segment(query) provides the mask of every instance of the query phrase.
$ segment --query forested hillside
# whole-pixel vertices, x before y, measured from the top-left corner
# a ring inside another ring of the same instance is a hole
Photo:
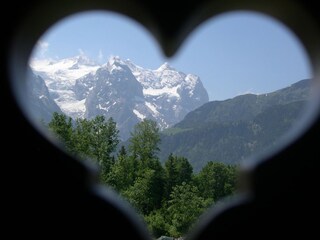
[[[171,153],[188,158],[195,170],[198,171],[209,161],[214,161],[228,163],[236,163],[255,153],[271,148],[285,134],[290,130],[301,115],[303,111],[308,99],[311,80],[302,80],[286,88],[271,93],[258,95],[250,94],[243,95],[223,101],[214,101],[207,103],[191,112],[180,122],[173,127],[162,132],[160,150],[160,159],[163,160]]]

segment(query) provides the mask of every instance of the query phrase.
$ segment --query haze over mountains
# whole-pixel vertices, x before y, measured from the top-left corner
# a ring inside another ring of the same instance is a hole
[[[71,58],[64,59],[56,61],[50,60],[39,60],[31,62],[31,67],[35,74],[40,76],[44,81],[50,94],[46,98],[52,98],[64,113],[73,118],[92,118],[98,115],[102,115],[107,118],[112,117],[117,122],[117,126],[120,131],[121,138],[124,140],[128,138],[133,126],[144,118],[155,120],[161,129],[167,128],[182,120],[186,114],[209,101],[208,95],[199,77],[195,75],[181,72],[173,68],[167,63],[165,63],[155,70],[147,69],[136,65],[129,60],[123,60],[118,57],[111,57],[107,63],[103,65],[97,64],[82,55]],[[41,95],[45,95],[44,91]]]

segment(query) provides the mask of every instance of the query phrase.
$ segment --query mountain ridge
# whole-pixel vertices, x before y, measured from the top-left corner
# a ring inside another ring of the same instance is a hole
[[[211,101],[188,113],[183,120],[176,124],[172,127],[162,131],[159,157],[163,161],[172,153],[176,155],[186,157],[194,167],[195,171],[199,170],[209,161],[213,161],[236,164],[248,157],[260,151],[266,151],[276,145],[278,140],[292,128],[301,115],[302,112],[307,103],[310,92],[311,79],[304,79],[284,88],[268,93],[256,95],[254,94],[246,94],[222,101]]]
[[[188,74],[178,71],[166,62],[154,70],[141,67],[128,60],[123,60],[118,56],[114,56],[109,58],[108,62],[102,65],[98,65],[83,56],[64,59],[57,61],[34,61],[30,64],[34,72],[42,77],[45,81],[51,96],[64,113],[73,118],[92,118],[99,114],[105,116],[106,118],[113,117],[118,124],[122,140],[128,138],[134,125],[145,118],[148,118],[156,121],[162,130],[173,125],[183,119],[186,114],[209,100],[208,94],[199,77],[193,74]]]

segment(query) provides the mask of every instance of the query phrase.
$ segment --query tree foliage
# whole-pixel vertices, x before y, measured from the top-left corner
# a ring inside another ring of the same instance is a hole
[[[72,118],[65,116],[67,115],[56,113],[58,112],[54,112],[52,118],[52,120],[48,123],[48,127],[55,135],[61,142],[63,142],[67,150],[67,151],[72,152],[74,151],[73,135],[73,131]]]
[[[168,199],[169,196],[174,186],[180,185],[184,182],[189,183],[192,179],[193,169],[191,165],[187,159],[183,157],[174,156],[173,154],[170,154],[166,162],[165,163],[165,194]]]
[[[201,193],[201,196],[205,198],[211,198],[216,201],[220,200],[225,197],[230,195],[234,192],[235,188],[236,174],[236,165],[228,165],[223,163],[210,161],[198,174],[195,179],[196,184]]]
[[[107,120],[102,116],[97,116],[91,120],[78,118],[72,125],[72,119],[67,117],[64,114],[54,113],[51,121],[49,122],[48,127],[66,146],[67,151],[83,158],[92,158],[100,166],[101,174],[101,180],[105,182],[114,160],[112,153],[113,154],[119,142],[119,132],[116,127],[116,124],[111,117]]]
[[[193,168],[187,158],[170,154],[166,161],[162,164],[156,155],[159,151],[160,135],[156,122],[146,119],[135,126],[131,134],[129,147],[121,147],[116,155],[116,150],[119,143],[119,132],[112,118],[106,119],[102,116],[98,116],[93,119],[72,119],[62,114],[54,113],[48,128],[65,144],[67,151],[82,157],[93,159],[100,167],[100,181],[107,184],[127,200],[145,220],[149,229],[156,238],[162,235],[177,237],[185,236],[196,223],[198,218],[210,205],[228,195],[232,194],[235,190],[236,172],[236,166],[215,162],[210,162],[198,173],[193,173]]]
[[[114,190],[115,190],[120,193],[126,190],[133,184],[137,177],[137,160],[128,155],[126,150],[124,146],[122,146],[117,156],[117,158],[113,166],[111,167],[109,175],[107,180],[106,183],[114,188]]]
[[[135,126],[133,132],[131,133],[130,144],[129,149],[133,156],[139,159],[143,162],[147,162],[149,158],[150,159],[156,158],[156,155],[159,150],[160,137],[159,133],[159,129],[156,122],[152,120],[146,119],[144,119],[144,120],[136,125]]]
[[[182,184],[174,187],[172,192],[170,196],[170,200],[168,202],[168,210],[171,222],[169,230],[170,235],[175,237],[179,237],[184,235],[189,232],[191,228],[196,222],[200,216],[214,201],[210,198],[204,198],[200,196],[200,193],[196,186],[183,182]]]

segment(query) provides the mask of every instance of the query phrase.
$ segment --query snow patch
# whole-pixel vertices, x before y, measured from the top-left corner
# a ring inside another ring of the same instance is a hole
[[[172,97],[176,97],[176,98],[180,99],[180,95],[178,94],[177,89],[180,87],[178,86],[173,87],[171,88],[166,86],[164,87],[159,89],[149,88],[144,88],[143,90],[143,94],[146,95],[155,96],[164,95],[164,94],[168,95]]]
[[[160,114],[157,109],[155,105],[149,102],[145,102],[145,105],[152,111],[152,115],[155,117],[159,116]]]
[[[133,109],[133,113],[141,120],[145,119],[147,117],[145,116],[138,111],[139,110]]]
[[[69,116],[75,119],[76,118],[84,118],[84,114],[86,109],[85,104],[85,99],[84,99],[80,101],[73,100],[75,101],[61,102],[57,102],[57,103],[63,112]]]
[[[103,107],[100,103],[98,106],[99,109],[107,111],[108,109],[109,108]]]
[[[194,94],[194,92],[197,82],[198,84],[199,78],[199,77],[195,75],[191,74],[188,74],[185,79],[186,85],[187,85],[187,89],[189,89],[189,95],[191,98]]]
[[[82,65],[77,62],[77,58],[71,58],[69,59],[64,59],[56,61],[50,60],[32,60],[30,63],[31,68],[35,71],[45,73],[46,76],[45,81],[52,79],[62,81],[66,84],[73,85],[75,84],[75,80],[89,73],[93,73],[101,66],[97,65]],[[71,68],[77,63],[77,68]]]

